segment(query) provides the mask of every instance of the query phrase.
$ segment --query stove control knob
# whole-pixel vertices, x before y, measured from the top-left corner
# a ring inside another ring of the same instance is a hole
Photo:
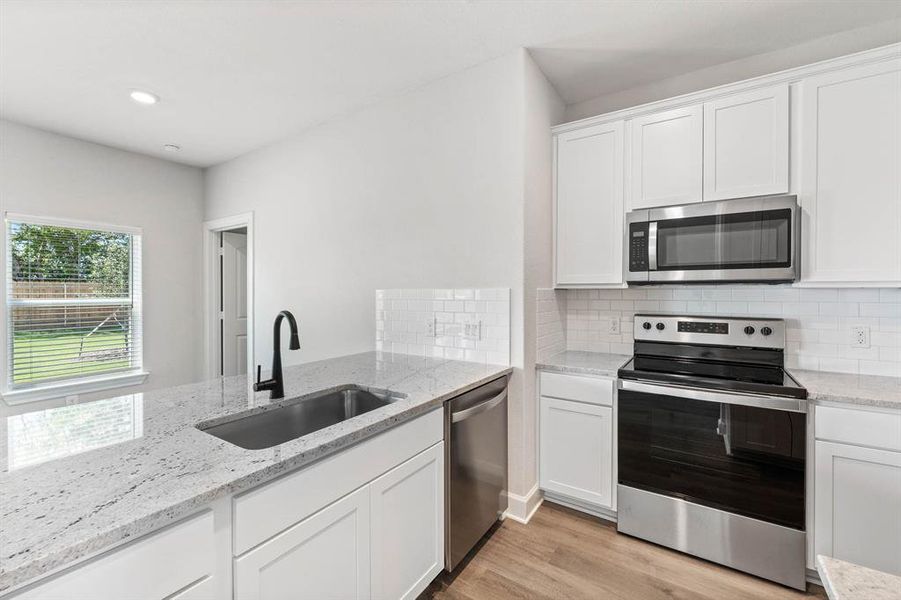
[[[748,335],[753,335],[755,332],[755,328],[749,325],[744,328],[744,333]]]
[[[764,326],[760,331],[763,336],[768,336],[772,334],[772,329],[769,327]]]
[[[660,331],[664,330],[665,328],[665,327],[664,323],[660,322],[659,321],[656,325],[656,329]]]
[[[644,330],[650,330],[652,326],[650,322],[644,322],[642,326]]]

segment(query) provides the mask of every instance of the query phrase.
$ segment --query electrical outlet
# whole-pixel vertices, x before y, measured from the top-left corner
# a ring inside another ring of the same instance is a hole
[[[426,335],[429,337],[436,337],[436,319],[433,319],[426,321]]]
[[[471,339],[480,340],[482,339],[482,323],[483,322],[479,321],[475,323],[468,323],[464,325],[464,336]]]
[[[870,331],[869,327],[861,326],[856,326],[851,328],[851,346],[858,348],[870,348]]]
[[[620,319],[617,317],[611,317],[608,321],[608,334],[620,334],[621,332],[620,323]]]

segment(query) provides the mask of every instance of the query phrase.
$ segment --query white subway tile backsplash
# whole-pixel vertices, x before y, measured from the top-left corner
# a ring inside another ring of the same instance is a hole
[[[879,298],[880,302],[901,303],[901,289],[895,288],[887,288],[879,290]]]
[[[800,301],[800,290],[791,288],[781,287],[772,287],[764,290],[764,299],[769,302],[795,302]]]
[[[746,315],[748,312],[748,302],[732,301],[716,301],[716,310],[717,314],[726,316],[727,315]]]
[[[846,302],[879,302],[880,290],[875,288],[848,288],[846,289],[838,289],[838,295],[839,301]]]
[[[636,312],[661,312],[709,315],[784,318],[787,326],[786,365],[791,368],[857,373],[901,375],[901,290],[866,288],[797,288],[784,285],[771,286],[738,285],[707,287],[698,286],[586,290],[539,290],[538,320],[539,326],[538,346],[539,358],[567,349],[630,354],[632,350],[633,317]],[[851,327],[866,326],[870,331],[870,348],[857,348],[852,343]],[[609,318],[620,318],[620,334],[609,334]]]
[[[510,364],[510,290],[502,288],[481,289],[465,288],[461,289],[410,289],[376,290],[376,349],[386,351],[443,358],[502,364]]]
[[[713,289],[706,289],[702,290],[702,299],[713,301],[728,301],[732,299],[732,292],[729,288],[725,289],[711,288]]]
[[[760,301],[764,300],[764,294],[763,290],[745,287],[740,288],[736,288],[732,290],[732,300],[749,301]]]
[[[823,302],[819,303],[819,314],[829,316],[858,316],[859,312],[858,303],[850,302],[839,302]]]
[[[860,303],[860,316],[869,316],[895,318],[901,317],[901,303],[890,302],[888,300],[878,303]],[[891,298],[891,296],[885,296],[885,298]]]
[[[838,302],[838,289],[800,289],[800,301],[821,302]]]

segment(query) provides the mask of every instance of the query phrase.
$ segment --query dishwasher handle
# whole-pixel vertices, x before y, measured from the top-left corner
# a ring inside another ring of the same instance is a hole
[[[507,391],[506,389],[496,396],[486,401],[466,409],[451,414],[451,422],[456,423],[494,408],[507,398]]]

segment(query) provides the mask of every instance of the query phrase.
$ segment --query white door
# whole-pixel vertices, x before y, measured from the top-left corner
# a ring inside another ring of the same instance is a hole
[[[704,107],[704,201],[763,195],[789,193],[789,86],[784,84],[732,96],[706,103]]]
[[[801,84],[801,183],[799,199],[804,211],[802,238],[805,247],[802,277],[804,281],[829,282],[884,282],[889,284],[901,282],[901,58],[847,69],[803,80]]]
[[[560,134],[556,138],[555,245],[556,285],[603,284],[621,284],[623,280],[623,179],[624,175],[623,140],[623,121],[618,121]]]
[[[364,486],[238,558],[235,562],[235,598],[242,600],[349,600],[370,598],[370,517],[369,486]]]
[[[629,185],[630,191],[630,209],[699,202],[702,201],[702,146],[703,116],[702,104],[634,118],[630,121],[631,137]]]
[[[843,444],[816,441],[815,552],[878,570],[901,575],[901,452],[888,451]]]
[[[439,442],[371,483],[371,570],[372,597],[382,600],[416,598],[444,568],[444,442]]]
[[[226,376],[246,374],[247,364],[247,235],[243,233],[222,232],[221,274],[222,330],[222,374]]]
[[[608,407],[541,396],[540,401],[540,484],[542,489],[558,493],[605,508],[612,508],[613,488],[613,438],[612,409]]]

